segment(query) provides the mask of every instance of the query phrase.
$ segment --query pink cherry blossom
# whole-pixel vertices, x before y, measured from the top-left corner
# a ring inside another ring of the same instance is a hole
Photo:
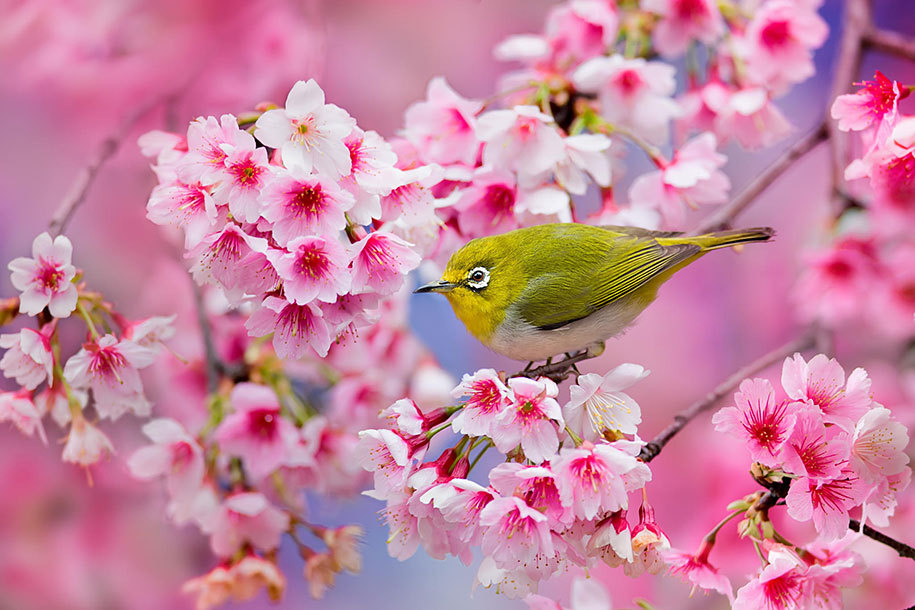
[[[599,557],[603,562],[612,567],[618,567],[624,563],[632,563],[634,559],[631,533],[625,512],[621,510],[613,513],[599,522],[587,545],[588,554]]]
[[[539,553],[553,555],[553,545],[547,522],[547,516],[529,506],[518,497],[498,497],[489,502],[480,513],[480,524],[483,528],[482,549],[484,554],[490,556],[500,565],[510,565],[529,562]]]
[[[713,590],[733,600],[733,591],[729,580],[717,568],[710,564],[708,557],[713,545],[708,540],[704,540],[696,554],[670,549],[661,554],[670,567],[669,573],[678,575],[692,583],[694,592],[697,587],[708,591]]]
[[[268,560],[253,554],[247,554],[237,563],[232,566],[231,572],[232,582],[231,593],[234,599],[240,601],[252,600],[260,591],[265,589],[270,600],[276,602],[281,599],[286,587],[286,579],[282,572],[274,561]]]
[[[245,543],[249,543],[258,550],[269,551],[278,547],[282,533],[289,528],[289,515],[271,505],[265,496],[258,492],[244,492],[228,496],[204,530],[211,534],[210,545],[212,550],[218,557],[229,557],[236,553]]]
[[[602,376],[595,374],[587,374],[579,376],[575,384],[570,386],[570,400],[563,408],[563,415],[567,426],[584,440],[595,441],[602,438],[605,430],[612,430],[627,434],[635,434],[641,419],[641,411],[639,405],[627,394],[622,391],[647,376],[649,372],[639,365],[626,363],[619,366]]]
[[[351,246],[352,284],[351,290],[355,293],[371,291],[381,295],[390,295],[399,290],[403,284],[404,276],[419,265],[421,258],[412,248],[410,244],[394,235],[374,231]]]
[[[878,406],[867,412],[856,424],[852,440],[850,460],[852,468],[863,480],[872,481],[898,474],[907,468],[909,459],[905,452],[909,439],[905,425],[892,419],[891,410]]]
[[[788,608],[800,608],[800,600],[802,596],[803,577],[806,567],[803,562],[792,553],[785,551],[769,551],[768,562],[764,568],[745,585],[737,591],[736,597],[732,605],[732,610],[778,610]]]
[[[578,448],[563,448],[552,463],[563,504],[571,506],[574,515],[581,519],[592,519],[599,514],[614,512],[628,506],[627,492],[642,488],[651,478],[651,473],[647,466],[631,455],[610,444],[600,443],[596,445],[587,441]]]
[[[258,198],[262,189],[272,175],[268,162],[266,148],[256,147],[254,139],[249,133],[242,131],[237,135],[235,145],[230,149],[224,162],[226,167],[214,176],[217,180],[211,197],[219,204],[227,204],[231,213],[236,220],[255,223],[261,215],[261,208]]]
[[[346,225],[345,213],[355,204],[353,196],[339,187],[336,183],[320,175],[307,174],[296,169],[286,172],[278,173],[262,192],[260,202],[262,206],[261,215],[272,224],[272,236],[280,246],[285,246],[295,237],[307,234],[324,234],[342,230]]]
[[[139,369],[149,366],[154,360],[154,352],[127,339],[118,340],[115,336],[108,334],[94,341],[84,344],[78,353],[70,357],[63,368],[64,377],[70,385],[79,388],[91,388],[94,400],[95,408],[100,417],[115,420],[128,411],[132,411],[139,416],[149,415],[150,404],[144,395]]]
[[[229,399],[233,412],[226,416],[213,433],[224,453],[241,458],[247,473],[257,480],[262,479],[280,467],[288,458],[290,453],[299,440],[299,434],[294,424],[281,414],[281,407],[273,390],[269,387],[252,383],[239,383],[233,389]]]
[[[623,564],[624,573],[631,577],[636,577],[645,573],[660,574],[666,569],[667,565],[663,559],[663,553],[670,548],[669,540],[656,521],[653,507],[647,504],[644,500],[639,509],[639,522],[631,529],[632,551],[632,561]]]
[[[350,261],[350,257],[343,245],[331,237],[309,237],[303,236],[294,238],[287,244],[288,252],[273,255],[273,264],[283,282],[284,291],[287,298],[299,305],[304,305],[316,299],[325,302],[332,303],[341,295],[349,291],[351,284],[351,275],[347,268]]]
[[[344,142],[350,153],[352,173],[340,180],[339,185],[354,196],[354,202],[347,215],[353,223],[366,226],[382,216],[380,196],[389,194],[399,184],[395,179],[396,174],[392,171],[397,161],[397,155],[390,144],[374,131],[364,132],[356,126]]]
[[[66,319],[76,308],[78,297],[78,289],[72,282],[76,274],[76,268],[71,264],[72,244],[66,236],[60,235],[53,238],[46,232],[37,236],[32,242],[32,258],[20,257],[13,259],[8,265],[11,275],[11,282],[15,288],[21,292],[19,312],[32,316],[37,315],[47,306],[53,317]]]
[[[602,134],[578,134],[563,138],[566,155],[554,168],[556,180],[569,193],[581,195],[585,194],[589,186],[588,175],[597,186],[606,187],[611,184],[611,165],[609,151],[611,144],[611,140]]]
[[[186,505],[193,502],[202,484],[205,470],[203,451],[195,439],[189,435],[182,425],[173,419],[162,418],[153,420],[143,426],[143,432],[154,443],[136,450],[127,461],[128,468],[134,477],[144,480],[148,480],[162,476],[166,476],[168,492],[173,504],[178,505]],[[174,507],[171,512],[187,512]]]
[[[796,423],[781,452],[781,459],[785,470],[793,474],[802,475],[821,481],[831,479],[839,475],[850,452],[850,439],[847,433],[836,426],[827,427],[819,410],[814,407],[808,406],[795,412]]]
[[[0,348],[8,349],[0,361],[0,367],[5,377],[14,378],[18,384],[29,390],[33,390],[44,381],[48,381],[49,387],[53,385],[53,370],[54,360],[49,339],[55,325],[51,324],[38,331],[26,327],[16,334],[6,334],[0,335]]]
[[[749,87],[713,100],[709,98],[715,105],[712,109],[717,113],[715,121],[715,132],[723,139],[734,136],[744,148],[753,149],[771,146],[782,139],[792,131],[792,126],[773,102],[763,87]]]
[[[277,273],[267,255],[270,251],[266,239],[250,235],[233,223],[228,223],[221,231],[208,235],[193,249],[186,255],[197,260],[191,268],[197,283],[213,283],[222,287],[230,301],[235,301],[241,298],[245,293],[258,294],[274,289],[278,282]]]
[[[512,394],[494,369],[480,369],[472,375],[468,374],[464,375],[461,382],[451,393],[454,398],[459,399],[463,397],[468,398],[461,409],[452,421],[452,428],[455,433],[473,436],[490,436],[495,422],[496,418],[512,401]]]
[[[194,248],[205,236],[216,228],[220,214],[208,188],[199,182],[189,183],[175,182],[168,184],[161,184],[154,187],[147,204],[147,218],[154,223],[160,225],[173,225],[182,228],[185,233],[185,248]]]
[[[563,148],[562,137],[552,122],[552,117],[543,113],[536,106],[516,106],[512,109],[489,111],[479,116],[477,123],[477,135],[484,144],[483,151],[483,163],[495,168],[516,171],[522,178],[526,176],[532,177],[546,171],[561,160],[563,156]]]
[[[177,168],[178,177],[186,184],[202,183],[211,185],[225,169],[225,163],[229,153],[235,145],[241,131],[238,126],[236,117],[230,114],[223,114],[218,121],[212,116],[198,118],[190,123],[187,133],[187,142],[188,152],[180,161]]]
[[[385,497],[392,492],[399,491],[403,488],[410,473],[411,462],[410,457],[410,447],[404,439],[391,430],[363,430],[359,432],[359,442],[354,451],[354,458],[364,469],[374,473],[375,492],[381,494]]]
[[[816,355],[808,364],[799,353],[792,358],[785,358],[782,374],[782,385],[789,397],[795,400],[806,401],[817,406],[822,412],[825,421],[838,424],[850,430],[854,422],[870,409],[873,403],[870,390],[871,382],[864,369],[858,368],[853,371],[846,380],[844,371],[837,361],[822,354]]]
[[[307,172],[314,171],[334,178],[347,175],[351,172],[351,161],[349,151],[342,141],[355,127],[356,122],[346,111],[333,104],[325,104],[324,92],[314,80],[296,82],[286,98],[286,108],[267,110],[257,121],[253,136],[271,148],[280,149],[284,165],[289,168],[297,167]]]
[[[895,512],[898,494],[906,489],[911,482],[912,474],[911,468],[906,467],[899,473],[882,479],[868,492],[862,508],[862,522],[869,522],[879,527],[885,527],[889,525],[889,519]]]
[[[671,97],[676,88],[674,67],[660,62],[648,62],[642,58],[630,59],[617,54],[610,56],[591,59],[577,68],[572,77],[574,85],[585,93],[596,93],[600,102],[601,116],[611,123],[628,129],[655,143],[664,143],[668,136],[668,122],[679,114],[679,107]]]
[[[292,360],[300,359],[308,354],[310,348],[321,357],[325,357],[334,338],[321,310],[315,303],[298,305],[277,297],[267,296],[263,302],[261,307],[252,314],[245,324],[250,336],[261,337],[273,333],[272,345],[277,354],[282,358]]]
[[[557,451],[559,444],[557,424],[561,429],[564,425],[561,409],[554,397],[558,394],[558,388],[554,382],[546,378],[536,380],[515,377],[509,380],[508,385],[515,397],[511,405],[503,409],[495,419],[492,429],[492,439],[498,450],[507,453],[520,444],[525,456],[535,464],[551,458]]]
[[[550,56],[550,64],[558,70],[566,70],[588,59],[601,55],[615,43],[618,35],[619,17],[615,2],[608,2],[604,0],[576,0],[554,7],[546,18],[545,37]]]
[[[806,602],[824,610],[841,610],[844,606],[840,589],[857,587],[862,583],[863,560],[857,553],[847,550],[848,546],[857,540],[859,535],[846,531],[846,535],[834,542],[829,542],[819,539],[807,547],[809,555],[813,560],[806,571],[803,593]]]
[[[62,460],[86,467],[96,463],[105,456],[114,453],[113,445],[106,435],[99,429],[81,417],[75,419],[71,425],[62,454]]]
[[[831,117],[838,121],[838,128],[843,131],[859,131],[867,129],[875,125],[880,126],[887,122],[892,122],[896,116],[898,102],[909,94],[909,89],[900,89],[900,83],[890,80],[877,69],[873,80],[855,83],[863,88],[852,94],[846,94],[838,96],[831,107]]]
[[[847,467],[833,478],[819,481],[805,476],[793,480],[786,497],[787,512],[793,518],[799,521],[812,521],[816,529],[824,540],[831,540],[841,537],[849,527],[849,510],[858,505],[865,499],[868,487],[851,469]]]
[[[685,219],[684,201],[691,206],[722,203],[727,200],[730,182],[726,175],[718,169],[726,162],[726,157],[716,152],[717,140],[712,133],[706,132],[690,140],[677,151],[672,161],[661,170],[640,175],[632,184],[629,194],[634,205],[643,205],[659,209],[666,223],[671,226],[681,226]]]
[[[451,88],[443,77],[435,77],[428,83],[425,101],[414,103],[405,112],[404,136],[431,162],[445,164],[458,162],[472,165],[476,161],[480,146],[475,133],[476,117],[484,105],[480,102],[463,98]]]
[[[0,392],[0,422],[10,421],[24,434],[31,437],[37,431],[43,443],[48,444],[41,419],[41,414],[32,400],[29,391],[21,390],[17,392]]]
[[[802,317],[808,320],[820,320],[831,327],[847,322],[861,315],[866,307],[860,295],[871,294],[879,283],[879,270],[873,241],[853,236],[842,237],[828,249],[808,254],[805,258],[804,272],[798,281],[795,294],[795,300]]]
[[[51,415],[57,425],[62,428],[67,426],[72,416],[70,403],[66,390],[62,384],[57,384],[52,387],[47,387],[41,392],[35,394],[33,398],[34,403],[42,417],[47,414]],[[70,388],[70,394],[81,411],[85,407],[88,401],[88,392],[80,389]]]
[[[465,479],[456,478],[450,481],[450,485],[455,488],[456,493],[439,501],[435,501],[435,507],[440,510],[446,521],[457,526],[459,539],[474,545],[481,544],[481,531],[479,527],[479,514],[497,495],[492,489],[486,488],[472,481]]]
[[[885,272],[884,281],[879,284],[873,300],[871,316],[875,326],[889,336],[908,337],[915,331],[915,283],[915,244],[898,244],[883,256]]]
[[[649,0],[642,3],[642,8],[661,15],[661,19],[655,27],[653,38],[654,46],[663,57],[675,57],[684,53],[690,41],[698,40],[707,44],[713,43],[724,32],[724,24],[716,3],[709,0]]]
[[[712,417],[717,431],[732,435],[742,440],[750,451],[751,459],[772,467],[776,466],[781,450],[793,431],[796,420],[796,414],[801,408],[803,403],[795,403],[788,401],[777,402],[771,383],[763,379],[748,379],[741,382],[739,390],[733,397],[737,407],[727,407],[720,410]]]
[[[165,342],[173,337],[176,331],[174,323],[177,316],[174,314],[169,316],[153,316],[140,320],[127,320],[118,323],[123,329],[124,337],[143,347],[149,348],[158,354]]]
[[[814,68],[811,51],[822,45],[828,34],[828,26],[812,7],[789,0],[771,0],[759,7],[747,27],[745,38],[747,49],[747,73],[754,81],[778,92],[782,91],[792,84],[805,80],[814,74]]]
[[[507,462],[497,466],[489,472],[490,485],[503,496],[515,496],[520,498],[529,506],[546,515],[550,519],[550,528],[561,529],[572,521],[571,504],[561,498],[556,473],[548,466],[525,466],[512,462]]]

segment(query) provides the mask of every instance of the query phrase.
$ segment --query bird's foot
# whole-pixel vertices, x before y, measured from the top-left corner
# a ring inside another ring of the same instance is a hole
[[[547,377],[558,383],[572,375],[581,375],[576,363],[598,356],[604,349],[594,350],[591,347],[574,353],[566,353],[564,358],[552,363],[552,357],[546,360],[543,365],[536,367],[532,367],[532,362],[523,370],[511,377],[525,377],[535,379],[538,377]]]

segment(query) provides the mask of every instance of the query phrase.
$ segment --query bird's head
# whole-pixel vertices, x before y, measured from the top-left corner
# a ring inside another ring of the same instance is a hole
[[[458,317],[473,335],[485,343],[492,333],[503,321],[508,307],[516,300],[525,286],[525,280],[520,263],[512,254],[511,245],[501,235],[472,240],[452,255],[440,280],[423,286],[414,291],[418,293],[435,292],[445,294]]]

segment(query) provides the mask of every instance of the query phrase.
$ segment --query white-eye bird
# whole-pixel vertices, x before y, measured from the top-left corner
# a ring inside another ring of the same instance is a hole
[[[440,280],[415,289],[415,293],[442,292],[470,333],[492,350],[513,359],[534,362],[589,348],[595,355],[603,350],[603,341],[625,330],[656,297],[658,288],[676,272],[711,250],[771,239],[775,232],[770,227],[732,230],[692,236],[627,227],[562,223],[541,225],[472,240],[452,255]]]

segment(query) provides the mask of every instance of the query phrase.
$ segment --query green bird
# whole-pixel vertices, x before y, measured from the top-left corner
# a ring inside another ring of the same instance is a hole
[[[440,280],[418,288],[417,293],[435,292],[444,294],[470,333],[493,351],[516,360],[535,362],[587,349],[596,354],[603,350],[603,341],[624,331],[655,298],[659,287],[679,270],[712,250],[753,242],[769,241],[775,232],[767,227],[725,231],[696,236],[626,227],[560,223],[535,226],[470,241],[452,255]]]

